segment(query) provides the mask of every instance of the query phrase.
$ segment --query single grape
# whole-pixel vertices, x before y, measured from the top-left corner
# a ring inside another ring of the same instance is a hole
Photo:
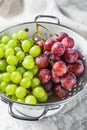
[[[47,82],[48,83],[43,84],[43,88],[44,88],[46,92],[50,92],[52,88],[53,84],[53,82],[51,80]]]
[[[6,94],[10,95],[14,95],[17,87],[15,84],[9,84],[6,88]]]
[[[66,37],[62,40],[62,44],[66,47],[64,48],[73,48],[74,44],[75,44],[73,39],[70,37]]]
[[[39,79],[35,77],[35,79],[34,77],[31,81],[31,86],[32,88],[36,87],[40,84],[40,80]]]
[[[6,91],[5,90],[8,84],[8,82],[1,82],[0,86],[0,90],[2,91]]]
[[[34,40],[31,38],[27,38],[27,40],[31,43],[29,44],[34,45]]]
[[[7,63],[10,65],[17,65],[18,64],[18,60],[16,56],[12,55],[11,55],[7,57]]]
[[[44,51],[44,54],[49,58],[51,54],[51,52],[49,51]]]
[[[50,62],[54,62],[61,61],[63,59],[61,57],[52,53],[51,53],[49,57]]]
[[[47,81],[51,80],[51,71],[47,69],[41,69],[38,74],[38,78],[39,78],[41,83],[43,84],[49,82]]]
[[[21,81],[22,77],[21,73],[17,71],[15,71],[11,73],[11,77],[10,77],[12,82],[17,83],[19,83]]]
[[[19,98],[18,97],[17,102],[24,103],[25,102],[25,98]]]
[[[25,69],[32,69],[35,65],[35,63],[33,59],[30,59],[26,58],[28,59],[24,59],[22,63],[22,64]]]
[[[64,59],[67,63],[71,63],[75,62],[78,58],[78,54],[76,50],[71,48],[67,48],[64,53],[63,57]]]
[[[43,69],[47,67],[48,65],[48,57],[46,55],[42,54],[41,55],[35,58],[35,62],[39,69]]]
[[[31,69],[30,70],[34,76],[38,73],[39,69],[36,65]]]
[[[28,95],[30,96],[26,96],[25,101],[26,104],[37,104],[37,101],[34,95]]]
[[[76,62],[69,64],[68,65],[68,71],[73,73],[77,76],[80,76],[84,71],[84,66],[82,61],[81,60],[77,60]]]
[[[9,73],[11,73],[16,70],[16,66],[10,65],[9,64],[6,68],[6,71]]]
[[[57,35],[57,39],[60,43],[65,37],[68,37],[68,34],[64,32],[59,32]]]
[[[57,61],[59,62],[54,63],[53,68],[54,73],[58,76],[62,76],[67,72],[67,68],[66,64],[62,61]]]
[[[17,98],[15,94],[14,95],[13,94],[11,98],[13,99],[11,100],[17,101]]]
[[[52,38],[50,38],[46,40],[44,44],[44,50],[47,51],[51,51],[51,48],[52,46],[55,42],[56,41]]]
[[[18,39],[21,40],[25,39],[27,34],[26,35],[26,31],[24,30],[22,30],[18,32],[17,35]]]
[[[9,82],[10,80],[10,73],[6,72],[5,71],[2,75],[2,80],[5,82]]]
[[[12,48],[7,48],[9,49],[5,50],[5,57],[7,57],[11,55],[14,55],[14,49]]]
[[[7,45],[8,49],[10,46],[10,48],[14,48],[17,44],[17,41],[12,39],[12,40],[9,41]]]
[[[1,48],[4,52],[5,48],[5,44],[1,43],[0,46],[0,50]]]
[[[6,35],[2,37],[2,42],[3,44],[7,44],[10,39],[10,37]]]
[[[23,67],[17,67],[16,71],[20,72],[22,76],[25,72],[25,68]]]
[[[5,53],[3,52],[5,51],[0,48],[0,59],[3,58]]]
[[[53,87],[53,94],[59,99],[60,99],[64,98],[67,94],[67,90],[64,88],[63,88],[61,84],[55,84]]]
[[[44,97],[40,98],[38,98],[38,101],[42,103],[47,101],[48,97],[48,93],[47,95],[46,91]]]
[[[61,78],[56,74],[57,73],[52,70],[52,79],[53,83],[57,83],[61,82]]]
[[[2,59],[1,61],[0,59],[0,69],[1,71],[5,71],[6,69],[7,64],[6,60]]]
[[[44,48],[44,41],[43,40],[39,40],[39,42],[38,40],[36,44],[40,46],[41,50],[45,49]]]
[[[32,46],[29,52],[29,53],[32,57],[36,57],[40,55],[41,51],[41,48],[37,45],[33,45],[35,46]]]
[[[28,78],[22,78],[22,80],[20,82],[20,86],[24,87],[25,88],[29,88],[31,85],[31,80]]]
[[[20,51],[22,51],[22,50],[19,46],[18,46],[14,47],[15,54],[16,53]]]
[[[17,38],[17,33],[13,33],[12,35],[12,39],[17,40],[18,36]]]
[[[28,41],[30,40],[23,40],[22,43],[22,48],[24,52],[29,52],[30,49],[32,45],[31,46],[31,42]]]
[[[16,54],[16,56],[18,60],[18,61],[22,61],[24,59],[25,55],[26,54],[22,51],[18,51]]]
[[[18,87],[17,88],[15,92],[16,97],[19,98],[24,98],[26,96],[26,92],[27,92],[25,88],[20,86]]]
[[[77,81],[76,76],[71,72],[66,73],[64,76],[61,77],[61,82],[62,86],[66,89],[71,89],[76,85]]]
[[[52,45],[51,52],[56,55],[58,56],[62,56],[63,55],[65,51],[65,47],[62,43],[58,42],[56,42],[56,43]]]
[[[31,71],[27,71],[23,74],[23,78],[29,78],[31,80],[33,77],[33,73]]]
[[[35,87],[32,92],[34,96],[38,99],[42,99],[45,95],[46,92],[45,91],[43,88],[44,87]]]

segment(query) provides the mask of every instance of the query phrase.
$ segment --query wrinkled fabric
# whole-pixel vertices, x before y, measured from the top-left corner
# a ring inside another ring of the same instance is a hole
[[[0,0],[0,29],[2,29],[8,26],[10,26],[18,23],[22,23],[28,21],[33,21],[36,16],[39,15],[53,15],[59,18],[61,24],[65,25],[73,29],[80,34],[86,38],[87,38],[87,1],[85,0],[84,1],[80,0],[49,0],[42,0],[44,1],[38,0],[17,0],[19,1],[11,0]],[[57,5],[55,1],[57,1],[58,4]]]

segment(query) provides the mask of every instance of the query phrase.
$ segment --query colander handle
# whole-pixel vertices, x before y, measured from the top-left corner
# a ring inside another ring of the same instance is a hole
[[[46,22],[39,19],[45,18],[44,19],[52,19],[56,21],[55,23],[54,22],[49,22],[49,23],[54,23],[55,24],[56,23],[57,24],[59,25],[60,23],[59,19],[56,17],[55,16],[50,16],[50,15],[38,15],[38,16],[36,16],[34,22]],[[46,20],[48,22],[48,20]],[[39,21],[40,20],[40,21]]]
[[[21,116],[16,114],[15,112],[14,114],[13,107],[13,103],[10,102],[9,105],[9,109],[8,110],[10,115],[15,118],[17,119],[29,121],[36,121],[41,119],[45,117],[48,112],[52,110],[58,109],[58,111],[56,112],[58,112],[62,109],[64,105],[60,105],[52,108],[48,108],[46,107],[43,112],[40,116],[36,117],[27,116],[22,113],[21,112]]]

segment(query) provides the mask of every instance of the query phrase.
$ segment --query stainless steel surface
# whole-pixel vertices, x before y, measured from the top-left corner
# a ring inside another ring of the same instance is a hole
[[[15,101],[13,101],[7,97],[3,94],[2,93],[0,94],[1,98],[5,100],[5,101],[9,103],[9,111],[11,115],[12,116],[19,119],[23,119],[24,118],[19,116],[14,112],[13,111],[13,107],[23,115],[28,115],[24,117],[26,121],[27,120],[37,120],[42,118],[40,117],[46,117],[56,113],[56,112],[60,111],[60,107],[61,109],[64,105],[65,104],[70,101],[74,98],[79,94],[86,90],[85,88],[87,88],[87,41],[82,37],[70,29],[62,25],[57,23],[45,22],[39,22],[38,20],[38,23],[47,28],[50,32],[54,34],[60,32],[65,32],[69,34],[69,36],[73,37],[75,41],[75,48],[78,48],[81,52],[82,53],[85,66],[85,70],[84,72],[78,80],[77,85],[71,90],[69,92],[66,98],[65,98],[61,100],[56,99],[54,96],[50,96],[48,101],[47,102],[47,103],[38,104],[34,105],[30,105],[22,103],[19,103]],[[28,22],[30,23],[25,23],[14,26],[7,29],[1,32],[0,35],[8,34],[10,35],[14,32],[16,32],[22,29],[26,29],[26,28],[30,31],[27,34],[27,36],[31,36],[35,31],[35,22]],[[41,27],[39,31],[43,34],[43,35],[47,37],[47,35],[45,31],[44,31]],[[36,22],[38,18],[37,16],[36,20]]]

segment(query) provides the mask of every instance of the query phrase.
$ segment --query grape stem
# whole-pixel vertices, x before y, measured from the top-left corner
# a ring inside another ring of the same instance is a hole
[[[33,35],[32,37],[34,38],[34,37],[37,33],[38,37],[39,37],[43,40],[46,40],[44,36],[39,32],[39,27],[41,27],[45,29],[50,35],[51,37],[52,35],[49,30],[45,27],[38,23],[36,23],[36,30]]]

